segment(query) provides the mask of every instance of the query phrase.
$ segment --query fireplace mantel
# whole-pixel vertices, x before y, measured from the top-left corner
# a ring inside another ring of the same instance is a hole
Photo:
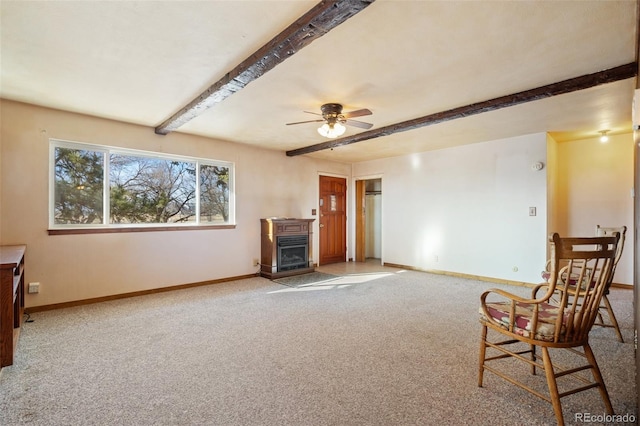
[[[266,278],[273,279],[312,272],[314,271],[312,251],[312,230],[311,223],[316,219],[278,218],[266,218],[261,220],[261,255],[260,274]],[[281,261],[280,250],[283,248],[278,246],[279,237],[283,243],[285,240],[296,241],[296,237],[302,237],[297,240],[303,240],[306,236],[306,251],[301,244],[289,247],[293,250],[297,250],[296,256],[303,258],[292,266],[283,266]]]

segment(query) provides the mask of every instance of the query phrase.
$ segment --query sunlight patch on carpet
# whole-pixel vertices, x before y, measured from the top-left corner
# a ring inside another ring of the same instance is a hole
[[[319,272],[313,272],[309,273],[274,279],[273,281],[280,284],[292,287],[296,287],[309,285],[318,284],[329,282],[340,278],[340,276]]]

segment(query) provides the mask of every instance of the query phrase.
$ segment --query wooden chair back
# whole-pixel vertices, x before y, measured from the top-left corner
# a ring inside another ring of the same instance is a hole
[[[548,283],[548,291],[545,297],[550,299],[552,295],[558,302],[558,312],[564,312],[564,315],[557,315],[554,340],[565,344],[586,341],[588,334],[596,319],[601,300],[611,281],[620,235],[617,231],[610,236],[592,237],[568,237],[562,238],[556,233],[551,238],[551,273]]]
[[[596,227],[596,236],[613,236],[616,232],[619,233],[620,237],[617,247],[616,252],[613,269],[613,272],[611,276],[612,280],[618,263],[621,257],[624,247],[625,240],[627,228],[626,226],[616,227],[602,227],[598,224]]]

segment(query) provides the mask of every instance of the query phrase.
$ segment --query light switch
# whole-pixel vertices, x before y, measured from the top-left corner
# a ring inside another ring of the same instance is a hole
[[[536,216],[536,207],[529,207],[529,216]]]

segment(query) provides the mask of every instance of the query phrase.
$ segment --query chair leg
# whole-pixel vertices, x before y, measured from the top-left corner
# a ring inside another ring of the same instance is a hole
[[[534,363],[536,362],[536,345],[532,345],[534,344],[530,345],[531,355],[531,361]],[[531,366],[531,373],[532,375],[536,375],[536,368],[535,364],[533,364]]]
[[[551,400],[556,418],[558,426],[564,426],[564,421],[556,379],[555,373],[553,367],[550,357],[549,350],[547,347],[541,347],[545,372],[550,395]]]
[[[625,343],[624,342],[618,323],[613,311],[613,310],[609,301],[607,295],[604,295],[602,299],[604,303],[608,313],[611,322],[615,330],[618,337],[618,339],[621,343]]]
[[[594,355],[588,343],[584,345],[584,349],[585,355],[588,361],[591,366],[593,376],[596,383],[598,383],[598,388],[600,392],[602,398],[605,404],[607,414],[614,414],[612,405],[609,396],[596,360]]]
[[[481,341],[479,355],[479,365],[478,382],[478,386],[481,387],[483,386],[483,380],[484,366],[486,351],[487,326],[483,324],[481,334]]]

